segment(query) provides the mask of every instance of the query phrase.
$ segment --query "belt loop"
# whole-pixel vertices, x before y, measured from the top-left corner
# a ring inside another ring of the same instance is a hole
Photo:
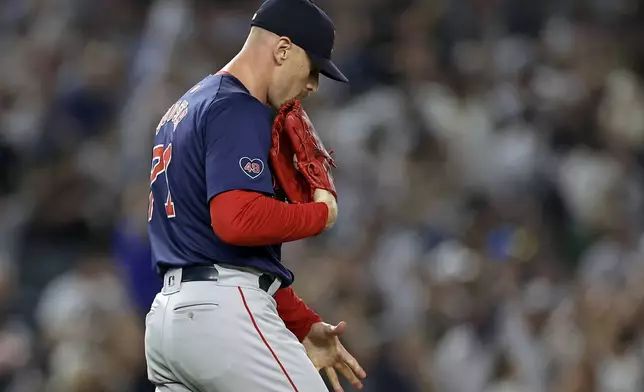
[[[162,290],[163,295],[167,295],[172,294],[180,291],[182,283],[182,271],[181,267],[176,269],[171,269],[167,271],[164,277],[164,282]]]
[[[279,288],[281,287],[281,281],[279,278],[275,278],[273,282],[270,286],[267,291],[269,295],[274,296]]]

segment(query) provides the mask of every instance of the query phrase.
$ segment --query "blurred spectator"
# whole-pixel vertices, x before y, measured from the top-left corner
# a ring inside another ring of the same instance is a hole
[[[15,310],[11,308],[11,302],[15,288],[13,266],[9,264],[7,259],[0,258],[0,388],[4,391],[19,391],[36,390],[40,385],[41,376],[37,369],[37,359],[35,355],[35,336],[33,332]]]
[[[148,312],[156,294],[160,291],[162,280],[152,267],[151,260],[151,250],[147,238],[147,229],[146,220],[140,218],[140,211],[147,210],[146,197],[141,197],[141,191],[145,196],[149,192],[147,186],[143,187],[133,187],[124,193],[122,218],[114,231],[113,252],[120,276],[123,281],[123,285],[132,301],[136,312],[143,316]]]
[[[48,381],[48,390],[85,390],[96,389],[108,391],[120,391],[129,389],[142,364],[142,325],[138,320],[123,288],[113,270],[113,261],[107,256],[106,249],[99,247],[83,254],[72,269],[51,281],[44,290],[36,311],[38,323],[43,335],[49,358],[48,369],[50,377]]]
[[[484,392],[516,392],[529,391],[530,389],[523,384],[520,378],[513,362],[507,355],[501,354],[496,360],[490,383]]]

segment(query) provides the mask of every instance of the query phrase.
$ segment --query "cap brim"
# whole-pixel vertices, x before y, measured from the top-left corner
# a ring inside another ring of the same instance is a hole
[[[321,74],[331,79],[342,82],[347,83],[350,81],[347,78],[338,68],[331,60],[327,59],[311,54],[310,55],[311,59],[313,63],[317,66]]]

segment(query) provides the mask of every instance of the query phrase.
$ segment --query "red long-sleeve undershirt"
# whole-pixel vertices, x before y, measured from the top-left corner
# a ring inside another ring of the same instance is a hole
[[[323,231],[328,217],[328,207],[323,203],[289,204],[277,200],[257,192],[234,190],[217,195],[210,201],[211,224],[216,234],[222,241],[232,244],[244,246],[262,246],[289,242],[317,235]]]
[[[256,192],[234,190],[217,195],[210,201],[211,226],[221,240],[231,244],[242,246],[261,246],[287,242],[309,237],[319,234],[325,227],[328,215],[328,208],[324,203],[288,204]],[[320,316],[307,306],[295,293],[291,287],[278,290],[274,297],[277,303],[277,311],[289,330],[295,334],[299,341],[303,340],[313,324],[322,320]]]
[[[274,297],[277,303],[277,310],[280,317],[284,322],[287,328],[297,337],[300,342],[307,336],[313,324],[323,320],[316,312],[311,309],[297,296],[292,288],[283,288],[278,290]]]

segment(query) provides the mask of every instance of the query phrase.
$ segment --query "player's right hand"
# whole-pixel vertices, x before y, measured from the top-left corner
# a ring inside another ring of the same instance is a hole
[[[335,223],[337,219],[338,213],[338,208],[336,199],[334,195],[330,192],[324,189],[315,189],[314,194],[314,202],[321,202],[326,204],[328,208],[328,215],[327,222],[325,228],[331,228]]]

